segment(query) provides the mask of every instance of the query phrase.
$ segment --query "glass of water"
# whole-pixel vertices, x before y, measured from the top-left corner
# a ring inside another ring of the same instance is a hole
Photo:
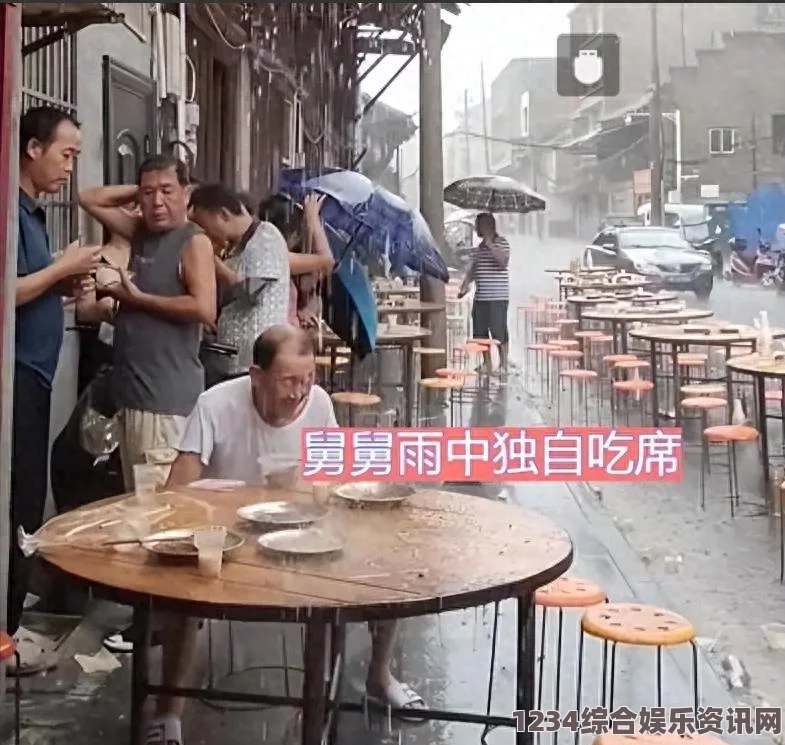
[[[135,495],[139,503],[146,505],[155,503],[159,474],[159,470],[156,465],[146,464],[138,464],[133,466],[133,470],[135,491]]]

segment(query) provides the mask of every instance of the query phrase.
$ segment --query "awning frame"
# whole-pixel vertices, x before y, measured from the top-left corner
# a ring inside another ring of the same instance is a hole
[[[22,28],[44,28],[58,26],[60,27],[41,38],[22,46],[22,56],[26,57],[63,39],[66,35],[74,34],[90,25],[124,23],[125,19],[124,14],[116,12],[105,3],[37,3],[33,4],[22,4]],[[41,7],[57,6],[57,10],[47,11]]]

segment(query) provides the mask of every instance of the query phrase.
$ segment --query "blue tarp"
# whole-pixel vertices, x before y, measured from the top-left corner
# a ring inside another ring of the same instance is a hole
[[[728,216],[733,236],[747,240],[748,253],[752,254],[757,251],[759,238],[758,229],[764,241],[775,242],[778,224],[785,223],[785,188],[776,184],[767,184],[756,189],[749,196],[746,202],[731,202],[728,206]]]

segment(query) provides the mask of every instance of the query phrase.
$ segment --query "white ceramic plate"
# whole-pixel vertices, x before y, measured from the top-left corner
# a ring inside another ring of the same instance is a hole
[[[261,525],[273,525],[282,527],[303,526],[312,524],[325,517],[327,513],[326,509],[317,505],[300,504],[286,501],[277,501],[275,502],[265,502],[243,506],[236,512],[239,518],[248,522]]]
[[[357,504],[400,504],[416,492],[412,487],[402,484],[375,482],[345,484],[334,490],[333,494],[342,499]]]
[[[296,529],[271,532],[259,537],[258,544],[264,551],[285,556],[321,556],[339,553],[343,548],[343,542],[336,537],[318,528],[308,528],[300,530]]]
[[[173,529],[175,530],[164,531],[148,536],[141,541],[141,545],[150,552],[160,556],[181,558],[186,557],[195,557],[199,554],[193,543],[194,530],[189,529]],[[223,554],[231,553],[241,547],[244,543],[243,537],[231,531],[227,531]]]

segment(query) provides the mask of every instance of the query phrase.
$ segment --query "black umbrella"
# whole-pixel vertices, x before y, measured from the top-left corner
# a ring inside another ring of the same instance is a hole
[[[443,195],[445,201],[457,207],[496,213],[515,213],[522,214],[534,211],[541,211],[545,209],[546,203],[543,197],[525,185],[511,178],[491,175],[466,178],[454,182],[445,188]]]

